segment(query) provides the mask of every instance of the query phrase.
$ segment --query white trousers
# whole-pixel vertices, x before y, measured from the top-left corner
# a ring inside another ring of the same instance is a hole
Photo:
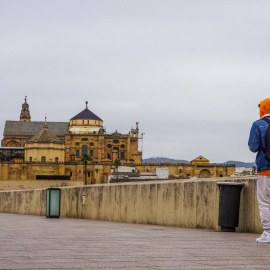
[[[270,232],[270,214],[269,210],[270,190],[270,175],[258,175],[257,184],[257,198],[259,207],[261,222],[264,230]]]

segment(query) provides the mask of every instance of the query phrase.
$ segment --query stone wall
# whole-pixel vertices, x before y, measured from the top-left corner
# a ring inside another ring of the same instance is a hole
[[[84,165],[79,163],[66,162],[64,163],[10,163],[0,162],[0,180],[35,180],[37,175],[68,175],[72,181],[84,181]],[[171,164],[170,165],[158,164],[154,165],[144,164],[131,165],[136,168],[140,173],[147,172],[155,173],[156,168],[169,168],[169,175],[181,178],[190,176],[205,177],[209,174],[210,178],[223,176],[224,177],[229,176],[235,173],[235,165],[225,165],[227,166],[212,164],[198,164],[194,165],[186,164],[179,165]],[[112,164],[87,164],[87,184],[101,184],[107,182],[106,177],[111,174]]]
[[[140,172],[152,172],[154,173],[156,168],[161,168],[168,167],[169,171],[169,175],[177,175],[181,177],[192,176],[200,177],[201,173],[206,170],[208,171],[209,175],[209,177],[213,178],[216,177],[224,177],[229,176],[235,174],[235,166],[233,165],[223,165],[208,163],[210,164],[196,164],[192,165],[188,164],[159,164],[153,165],[147,164],[135,165],[136,169]]]
[[[219,190],[216,182],[220,180],[220,179],[181,180],[158,181],[138,183],[108,184],[72,187],[61,187],[61,217],[94,219],[111,221],[132,223],[153,224],[191,228],[200,228],[218,230]],[[33,190],[0,192],[0,212],[41,215],[45,215],[46,202],[45,189],[41,190]],[[241,193],[239,224],[237,231],[242,232],[249,232],[260,233],[262,230],[256,198],[256,178],[250,177],[237,179],[231,178],[221,179],[224,181],[234,181],[246,183]]]
[[[39,189],[53,187],[77,186],[84,185],[84,181],[80,181],[60,180],[41,180],[33,181],[29,180],[19,181],[14,180],[10,181],[6,181],[0,180],[0,191],[20,190],[29,189]]]
[[[2,162],[0,165],[0,180],[35,180],[37,175],[65,175],[70,176],[70,181],[84,181],[84,172],[85,166],[81,163],[25,163],[6,163]],[[87,164],[87,183],[90,184],[103,183],[107,182],[106,179],[106,175],[110,174],[111,170],[111,165]]]

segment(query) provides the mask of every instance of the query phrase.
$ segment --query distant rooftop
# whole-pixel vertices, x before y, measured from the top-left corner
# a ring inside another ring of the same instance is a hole
[[[34,142],[43,143],[51,143],[64,144],[64,142],[58,138],[55,134],[51,132],[48,128],[47,122],[45,120],[45,124],[42,130],[40,131],[28,140],[26,141],[29,143],[36,143]]]
[[[104,121],[88,109],[88,105],[87,107],[88,102],[86,102],[86,108],[78,114],[76,115],[72,118],[69,120],[84,119],[95,120]]]
[[[44,122],[38,122],[32,121],[28,122],[20,121],[6,121],[4,131],[4,136],[12,135],[12,136],[16,135],[27,136],[32,136],[39,132],[43,129],[44,125]],[[69,122],[47,122],[49,130],[57,136],[63,136],[67,133],[68,133]]]

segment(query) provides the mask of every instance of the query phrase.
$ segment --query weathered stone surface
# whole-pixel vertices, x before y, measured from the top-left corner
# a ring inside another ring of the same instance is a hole
[[[69,187],[61,187],[61,217],[80,218],[113,221],[131,223],[140,223],[173,226],[177,226],[189,228],[199,228],[219,230],[218,222],[219,202],[219,190],[216,182],[220,179],[206,179],[202,180],[181,180],[159,181],[140,183],[109,184]],[[46,209],[46,189],[32,190],[0,192],[0,212],[40,215],[45,215]],[[256,178],[243,178],[239,179],[231,178],[225,178],[222,180],[231,181],[240,181],[246,183],[241,193],[239,220],[238,232],[254,232],[259,233],[262,231],[256,198]]]
[[[38,216],[19,215],[0,213],[0,233],[1,237],[0,254],[0,269],[141,269],[177,269],[190,270],[205,269],[209,270],[224,269],[228,270],[235,269],[252,269],[268,270],[270,263],[269,253],[270,245],[264,244],[256,244],[255,240],[259,235],[247,233],[226,233],[206,230],[135,224],[129,224],[80,219],[70,219],[66,218],[54,219],[48,219]]]
[[[70,181],[84,181],[84,171],[85,169],[83,164],[69,162],[63,163],[39,163],[0,163],[0,190],[3,189],[1,183],[3,181],[13,180],[8,182],[22,180],[23,186],[26,181],[30,184],[28,180],[35,180],[37,175],[53,175],[70,176]],[[134,166],[140,173],[149,172],[154,173],[156,168],[168,168],[170,177],[172,179],[186,179],[190,176],[203,177],[218,177],[220,176],[227,177],[235,173],[235,166],[231,165],[203,164],[196,164],[192,165],[188,164],[183,165],[173,164],[166,165],[164,164],[134,164]],[[86,169],[89,174],[89,177],[87,173],[87,184],[98,184],[107,183],[106,176],[111,175],[112,163],[107,164],[88,164]],[[35,181],[32,181],[33,187],[34,189]],[[53,161],[56,157],[52,157]],[[4,190],[12,190],[7,188]],[[66,181],[68,186],[68,181]]]

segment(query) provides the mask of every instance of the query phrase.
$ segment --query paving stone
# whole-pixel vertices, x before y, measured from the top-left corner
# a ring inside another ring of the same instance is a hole
[[[270,244],[256,244],[255,239],[260,235],[244,233],[226,233],[217,231],[148,225],[116,223],[103,221],[80,219],[49,219],[39,216],[20,215],[0,213],[0,269],[135,269],[183,269],[188,270],[203,269],[262,269],[269,269],[270,261]]]

